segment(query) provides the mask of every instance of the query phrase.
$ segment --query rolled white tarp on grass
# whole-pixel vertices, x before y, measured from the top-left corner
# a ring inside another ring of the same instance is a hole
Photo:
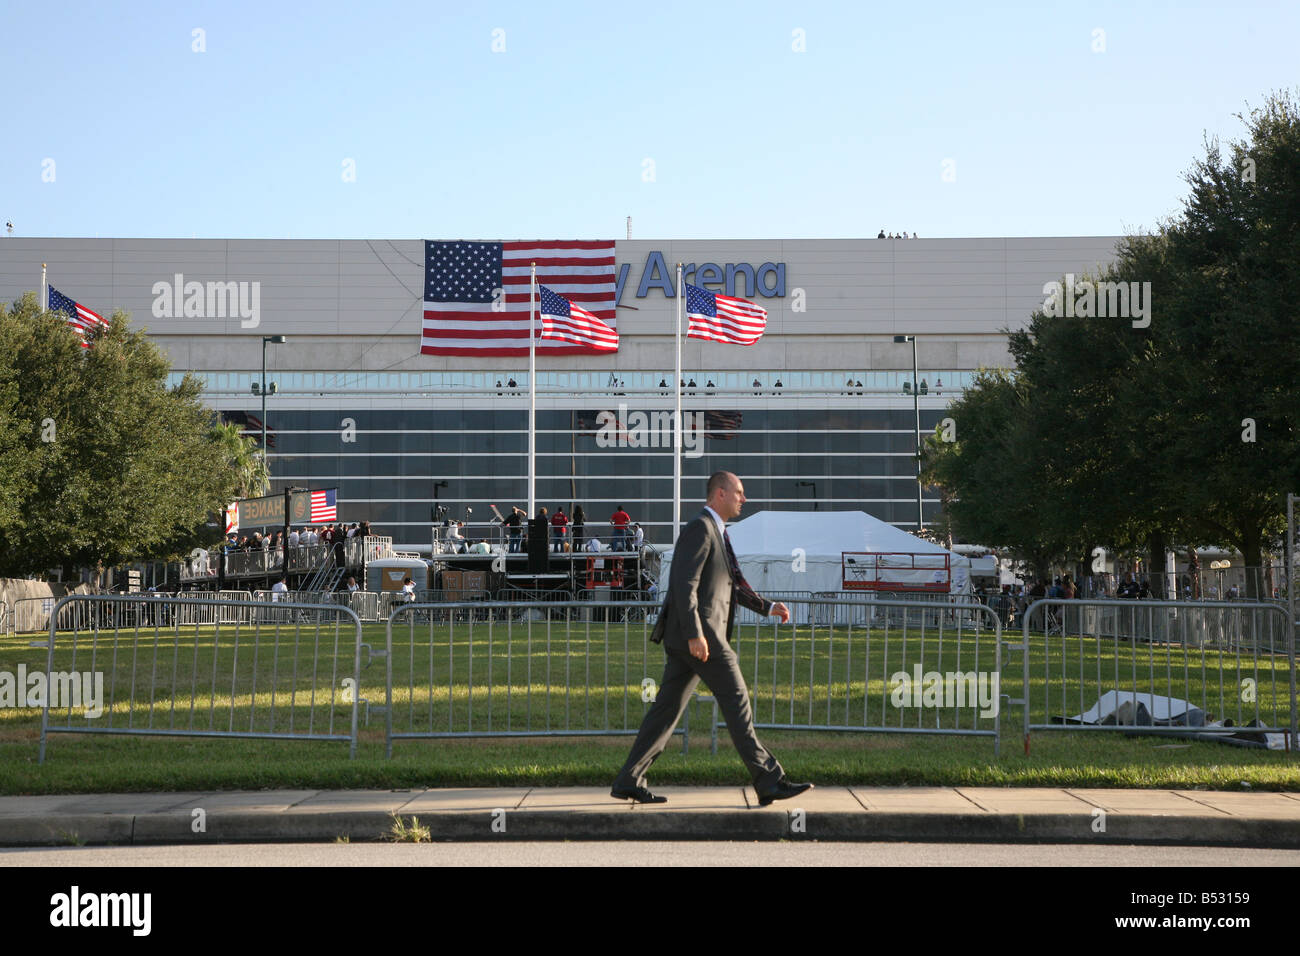
[[[1199,731],[1194,728],[1233,728],[1232,720],[1208,721],[1205,711],[1190,702],[1176,698],[1139,692],[1110,690],[1102,694],[1094,705],[1085,712],[1071,716],[1054,715],[1050,720],[1054,723],[1069,725],[1156,727],[1187,727],[1187,732],[1163,735],[1195,740],[1220,742],[1231,745],[1279,750],[1286,750],[1286,734],[1250,730],[1260,725],[1253,720],[1232,734]]]

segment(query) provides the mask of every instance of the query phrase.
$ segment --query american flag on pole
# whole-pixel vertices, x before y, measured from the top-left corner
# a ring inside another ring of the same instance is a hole
[[[616,331],[587,310],[575,305],[545,286],[539,286],[539,309],[542,319],[542,338],[587,346],[603,352],[614,352],[618,350],[619,337]]]
[[[426,241],[426,265],[421,347],[422,354],[460,356],[526,356],[528,352],[531,263],[536,263],[538,281],[615,330],[615,245],[613,240],[540,240],[536,241]],[[539,355],[598,354],[606,349],[555,339],[539,339],[535,344]]]
[[[311,491],[310,523],[331,522],[337,521],[336,488],[318,491]]]
[[[96,327],[105,327],[109,324],[97,313],[63,295],[51,286],[48,289],[49,302],[48,307],[49,311],[63,312],[68,318],[68,323],[78,333],[83,348],[88,348],[87,334]]]
[[[767,314],[766,310],[744,299],[716,294],[686,283],[686,310],[689,322],[687,335],[690,337],[742,345],[754,345],[765,331]]]

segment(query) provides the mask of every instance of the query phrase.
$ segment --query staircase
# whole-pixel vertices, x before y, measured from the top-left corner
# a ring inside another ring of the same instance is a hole
[[[343,574],[345,569],[336,565],[332,549],[326,552],[326,557],[312,575],[299,589],[304,592],[332,591]]]
[[[331,593],[335,591],[346,573],[346,569],[342,567],[335,567],[321,590],[325,592]]]

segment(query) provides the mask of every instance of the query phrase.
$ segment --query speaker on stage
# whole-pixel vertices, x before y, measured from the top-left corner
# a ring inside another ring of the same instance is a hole
[[[544,517],[536,517],[528,521],[528,535],[527,546],[529,574],[546,574],[549,569],[549,539],[550,529],[548,520]]]

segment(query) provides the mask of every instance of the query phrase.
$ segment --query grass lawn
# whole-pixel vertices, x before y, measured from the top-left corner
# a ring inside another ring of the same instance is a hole
[[[626,730],[627,736],[468,738],[395,741],[393,759],[384,759],[384,717],[376,712],[362,729],[356,761],[342,742],[50,734],[46,764],[36,764],[41,711],[16,707],[0,708],[0,794],[160,790],[608,784],[622,762],[662,667],[663,651],[645,642],[645,624],[535,622],[432,624],[423,621],[394,629],[394,731],[467,733]],[[53,669],[102,671],[111,707],[95,722],[63,712],[73,726],[346,734],[350,727],[349,678],[356,634],[332,624],[163,629],[102,633],[96,642],[59,640]],[[1022,753],[1022,710],[1004,706],[1002,756],[995,758],[992,738],[888,733],[764,730],[760,735],[793,776],[827,784],[1238,788],[1300,790],[1300,765],[1284,753],[1118,733],[1034,732],[1030,756]],[[847,628],[746,626],[736,643],[760,723],[991,730],[995,721],[969,706],[895,706],[888,678],[897,671],[994,671],[994,642],[990,632]],[[1287,659],[1231,650],[1034,636],[1028,659],[1034,724],[1090,706],[1101,689],[1133,689],[1187,698],[1218,716],[1286,720]],[[654,784],[743,785],[747,777],[723,729],[717,757],[709,754],[706,707],[695,710],[689,755],[674,743],[654,767]],[[44,670],[47,655],[26,636],[0,638],[0,672]],[[384,702],[385,662],[379,658],[362,671],[361,695],[375,705]],[[1018,651],[1004,652],[1001,692],[1019,697],[1024,663]],[[364,625],[363,641],[382,649],[384,625]]]

